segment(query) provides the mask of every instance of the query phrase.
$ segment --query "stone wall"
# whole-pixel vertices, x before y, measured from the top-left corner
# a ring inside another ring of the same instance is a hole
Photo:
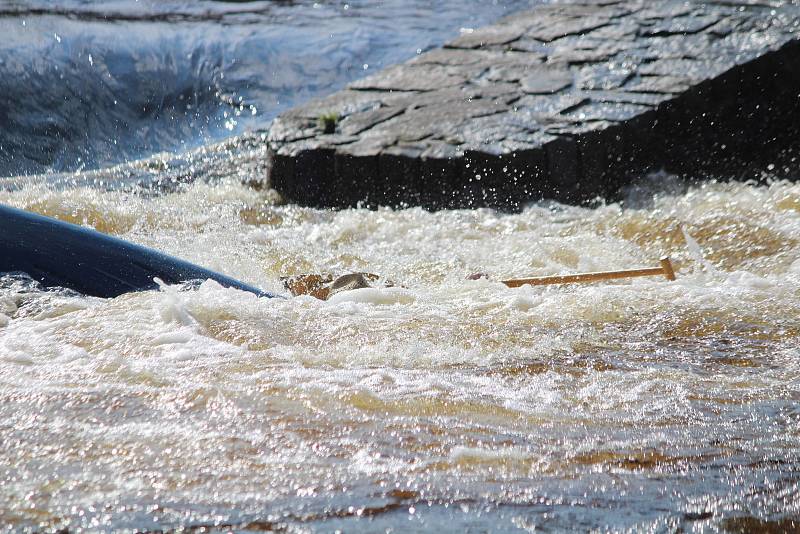
[[[269,133],[271,185],[293,203],[323,207],[420,205],[431,209],[486,206],[512,210],[533,199],[551,198],[566,202],[581,202],[600,196],[608,198],[632,180],[650,171],[663,170],[691,177],[759,177],[761,172],[796,174],[794,151],[800,144],[800,7],[796,3],[764,0],[702,2],[698,1],[574,0],[547,5],[508,17],[496,24],[464,34],[448,44],[351,84],[345,90],[286,112],[276,119]]]

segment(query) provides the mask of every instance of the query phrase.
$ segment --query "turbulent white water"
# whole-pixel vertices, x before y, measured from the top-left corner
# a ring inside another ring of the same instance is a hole
[[[167,252],[285,295],[279,277],[296,273],[375,271],[404,287],[356,290],[324,303],[309,297],[265,299],[207,282],[196,291],[143,292],[108,300],[8,286],[0,291],[0,526],[12,531],[52,529],[134,530],[206,527],[210,529],[356,531],[439,529],[715,530],[786,526],[800,511],[800,184],[711,184],[637,198],[635,206],[613,204],[591,209],[538,203],[513,216],[490,211],[354,210],[335,212],[276,205],[272,192],[252,190],[237,179],[214,184],[197,183],[160,195],[30,186],[0,194],[0,202],[90,226]],[[671,254],[679,273],[676,282],[653,278],[592,285],[509,289],[493,280],[466,281],[469,272],[490,272],[492,279],[656,265],[660,255]]]

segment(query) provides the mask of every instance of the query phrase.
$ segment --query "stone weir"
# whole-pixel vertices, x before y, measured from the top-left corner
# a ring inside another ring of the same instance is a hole
[[[484,206],[515,210],[528,201],[547,198],[574,203],[600,197],[612,198],[619,189],[647,172],[661,170],[689,177],[755,178],[770,173],[800,174],[792,153],[800,144],[800,4],[767,0],[674,1],[612,0],[576,0],[544,5],[509,17],[496,24],[465,33],[444,46],[350,84],[347,89],[281,114],[269,131],[270,184],[291,202],[320,207],[421,205],[429,209]]]

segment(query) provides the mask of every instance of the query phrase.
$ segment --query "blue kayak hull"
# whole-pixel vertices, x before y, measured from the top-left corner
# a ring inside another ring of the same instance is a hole
[[[0,204],[0,272],[24,272],[45,287],[60,287],[72,289],[86,295],[109,298],[128,292],[154,289],[158,287],[153,279],[157,277],[167,284],[177,284],[189,281],[212,279],[224,286],[234,288],[269,297],[274,296],[229,277],[148,248],[141,246],[86,228]]]

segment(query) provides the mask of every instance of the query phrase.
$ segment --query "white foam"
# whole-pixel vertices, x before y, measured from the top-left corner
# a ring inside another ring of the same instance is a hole
[[[452,449],[449,456],[452,461],[458,463],[467,463],[472,464],[489,463],[489,464],[508,461],[517,462],[531,461],[531,456],[529,452],[520,449],[505,447],[500,447],[492,449],[473,447],[457,446]]]
[[[488,210],[428,212],[420,209],[327,211],[269,204],[270,196],[234,183],[189,185],[185,192],[150,196],[88,190],[0,192],[0,200],[62,217],[76,211],[130,239],[224,272],[270,291],[285,293],[279,276],[313,272],[372,271],[405,287],[361,289],[337,294],[326,303],[308,296],[272,300],[207,282],[191,292],[169,286],[107,300],[0,289],[0,416],[7,424],[0,438],[25,438],[21,452],[0,449],[0,462],[30,462],[39,466],[10,490],[22,496],[46,486],[49,475],[67,469],[80,483],[48,498],[65,506],[89,502],[97,487],[123,502],[190,502],[211,508],[223,495],[233,507],[263,510],[270,499],[297,499],[297,491],[330,495],[333,488],[366,484],[369,495],[381,493],[363,480],[426,477],[425,484],[458,480],[464,470],[531,469],[546,458],[566,460],[576,451],[694,445],[735,419],[749,437],[764,435],[759,418],[734,413],[744,403],[791,399],[800,380],[797,348],[800,266],[800,213],[792,208],[800,184],[710,184],[629,208],[610,203],[595,209],[539,204],[508,216]],[[575,286],[506,288],[498,279],[657,265],[662,254],[671,255],[679,274],[673,283],[659,277]],[[241,211],[261,212],[275,224],[248,225]],[[573,476],[575,467],[552,463],[556,476]],[[491,280],[464,280],[473,272],[488,272]]]
[[[345,303],[357,303],[379,305],[408,304],[414,302],[415,298],[413,294],[401,288],[360,288],[352,290],[340,292],[330,297],[327,301],[330,305],[336,306]]]

